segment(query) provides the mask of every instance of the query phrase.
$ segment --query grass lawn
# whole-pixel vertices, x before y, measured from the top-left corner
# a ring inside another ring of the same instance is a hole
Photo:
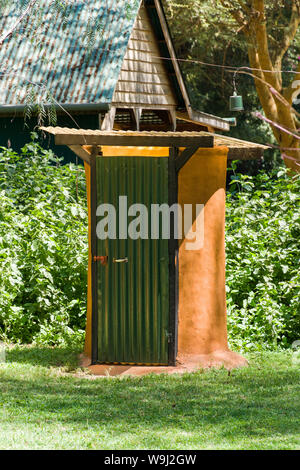
[[[225,369],[204,371],[180,376],[148,376],[140,378],[102,378],[92,379],[83,371],[76,370],[76,351],[58,348],[12,347],[7,352],[7,362],[0,365],[0,449],[300,449],[300,361],[289,353],[262,353],[249,356],[250,368],[232,371],[230,375]]]

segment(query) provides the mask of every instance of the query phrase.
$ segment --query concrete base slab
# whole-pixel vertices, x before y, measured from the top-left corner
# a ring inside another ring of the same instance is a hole
[[[209,368],[218,368],[225,367],[228,371],[236,368],[248,366],[248,361],[240,355],[229,350],[221,350],[219,351],[215,351],[209,354],[197,355],[183,355],[178,357],[176,366],[143,366],[121,365],[109,365],[107,364],[91,365],[90,358],[84,355],[80,355],[80,366],[88,368],[92,375],[99,376],[141,376],[149,374],[180,374],[188,372],[194,372],[198,370]]]

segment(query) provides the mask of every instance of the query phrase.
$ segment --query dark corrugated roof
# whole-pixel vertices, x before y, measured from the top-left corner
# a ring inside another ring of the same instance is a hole
[[[47,86],[56,101],[63,104],[111,103],[111,102],[140,2],[139,0],[90,0],[70,2],[65,17],[55,9],[53,0],[40,0],[34,15],[30,15],[20,26],[17,32],[0,46],[0,105],[25,105],[27,93],[26,88],[27,83],[36,83]],[[9,4],[0,20],[1,35],[12,26],[20,14],[20,4],[27,3],[14,0]],[[94,31],[99,30],[91,47],[87,47],[89,31]],[[127,6],[131,1],[131,11]]]

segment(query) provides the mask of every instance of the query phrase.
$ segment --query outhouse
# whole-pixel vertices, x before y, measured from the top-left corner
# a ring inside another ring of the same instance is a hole
[[[86,173],[89,216],[89,257],[87,323],[85,351],[92,364],[113,364],[171,366],[190,360],[202,365],[216,363],[238,365],[246,363],[242,357],[229,351],[227,343],[225,281],[225,200],[227,159],[261,158],[266,147],[218,134],[230,130],[229,121],[193,109],[184,83],[160,0],[133,2],[129,15],[124,0],[89,0],[70,7],[68,20],[72,28],[67,28],[62,24],[54,23],[45,29],[45,37],[66,36],[64,41],[44,43],[60,59],[55,70],[48,63],[41,63],[40,69],[60,106],[66,108],[76,123],[77,113],[97,116],[97,125],[92,129],[69,127],[41,127],[42,131],[54,136],[55,144],[67,147],[83,160]],[[77,47],[88,8],[98,17],[102,28],[101,42],[95,44],[87,60],[84,49]],[[101,237],[101,224],[109,214],[112,218],[109,237]],[[21,111],[24,103],[9,102],[5,112]],[[38,71],[24,64],[24,73],[32,80],[38,76]],[[175,203],[182,209],[181,218],[171,209]],[[6,93],[10,85],[0,82],[0,93]],[[198,222],[200,229],[198,244],[190,247],[197,233]],[[190,219],[185,218],[189,206],[192,210]],[[6,100],[13,99],[10,92]]]
[[[263,151],[259,146],[205,132],[113,131],[89,130],[48,127],[45,131],[54,135],[56,144],[70,146],[85,162],[89,207],[89,237],[90,241],[87,331],[85,350],[92,364],[163,365],[175,366],[177,362],[194,361],[201,364],[222,363],[230,366],[244,364],[242,357],[228,350],[226,327],[225,270],[224,228],[225,224],[225,189],[228,152],[234,154]],[[185,223],[185,206],[193,207],[192,218],[188,219],[189,226],[187,231],[182,230],[180,237],[175,236],[176,227],[175,214],[162,212],[160,231],[153,238],[153,206],[170,208],[177,202],[182,209],[182,225]],[[116,211],[112,233],[105,239],[100,238],[96,227],[109,205]],[[200,217],[203,231],[195,248],[188,249],[186,245],[197,242],[188,235],[197,233],[197,224]],[[136,223],[137,214],[141,215],[141,205],[147,209],[146,221]],[[166,237],[163,233],[164,218],[170,216],[170,231]],[[130,224],[140,225],[137,236],[130,236]],[[199,213],[193,208],[203,205]],[[99,211],[100,205],[105,206],[103,212]]]

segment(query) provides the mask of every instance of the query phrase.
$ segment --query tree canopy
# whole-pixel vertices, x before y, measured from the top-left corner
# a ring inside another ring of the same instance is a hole
[[[294,169],[298,169],[300,160],[299,143],[300,136],[298,130],[300,126],[299,115],[293,105],[300,90],[300,62],[299,57],[300,33],[299,29],[300,17],[300,1],[294,0],[273,2],[269,0],[164,0],[165,5],[179,57],[215,64],[222,67],[211,67],[191,62],[182,63],[189,83],[198,103],[208,111],[220,106],[224,114],[228,112],[228,97],[231,93],[234,68],[238,68],[238,85],[247,101],[246,107],[249,112],[242,119],[252,123],[253,127],[258,127],[249,113],[261,106],[265,115],[257,114],[257,118],[270,124],[275,138],[287,165]],[[255,89],[251,87],[254,79]]]

